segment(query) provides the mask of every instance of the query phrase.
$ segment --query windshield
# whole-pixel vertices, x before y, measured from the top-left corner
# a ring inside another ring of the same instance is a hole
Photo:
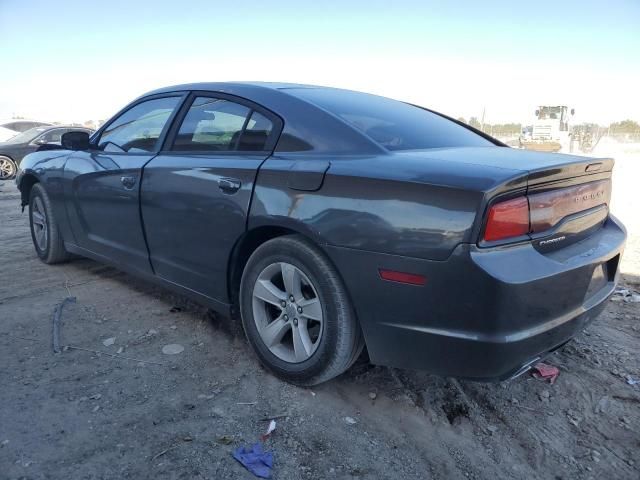
[[[287,91],[336,115],[387,149],[392,150],[428,149],[449,147],[494,146],[495,144],[461,125],[430,111],[402,102],[379,96],[344,90],[325,88],[292,88]]]
[[[4,143],[18,144],[19,143],[27,143],[31,141],[41,134],[49,129],[51,127],[36,127],[30,129],[11,138]]]
[[[543,120],[552,119],[556,119],[560,120],[562,117],[564,107],[559,106],[555,107],[541,107],[539,110],[538,119]]]

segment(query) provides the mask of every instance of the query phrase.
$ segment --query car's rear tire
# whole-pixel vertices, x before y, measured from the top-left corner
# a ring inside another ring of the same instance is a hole
[[[48,264],[60,263],[69,260],[72,256],[65,250],[63,239],[55,217],[50,199],[45,189],[40,183],[35,183],[31,189],[29,203],[29,218],[32,240],[38,257],[44,262]]]
[[[17,167],[15,163],[11,158],[4,156],[0,156],[0,181],[9,180],[13,179],[15,176],[17,171]]]
[[[271,240],[258,247],[249,259],[243,273],[239,296],[242,321],[247,338],[263,365],[279,377],[294,384],[306,386],[319,384],[340,374],[349,368],[358,357],[364,345],[362,333],[342,280],[325,255],[315,246],[302,236],[288,235]]]

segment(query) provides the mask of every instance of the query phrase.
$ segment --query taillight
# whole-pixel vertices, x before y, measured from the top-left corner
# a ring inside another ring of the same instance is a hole
[[[495,241],[529,234],[529,203],[527,197],[519,197],[514,199],[493,204],[490,208],[483,238],[486,241]]]
[[[530,234],[542,234],[553,229],[566,218],[572,215],[604,205],[608,205],[611,197],[611,180],[596,181],[569,187],[534,193],[504,201],[495,203],[490,207],[483,235],[483,240],[489,242],[524,236]]]

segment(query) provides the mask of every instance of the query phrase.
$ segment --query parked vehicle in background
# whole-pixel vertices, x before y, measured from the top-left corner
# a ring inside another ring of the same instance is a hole
[[[88,133],[94,133],[88,128],[69,126],[39,126],[20,133],[5,142],[0,143],[0,180],[7,180],[15,177],[18,167],[25,155],[43,149],[54,149],[60,147],[61,136],[65,133],[72,131],[80,131]]]
[[[4,142],[18,134],[35,127],[46,126],[50,126],[50,123],[30,120],[22,119],[12,119],[10,120],[0,121],[0,142]]]
[[[521,137],[521,146],[528,150],[547,152],[571,151],[571,130],[570,119],[575,113],[574,109],[569,110],[568,106],[540,106],[535,112],[535,116],[530,137],[523,134]]]
[[[337,89],[290,84],[214,83],[174,86],[151,92],[130,104],[91,136],[72,131],[62,137],[63,150],[27,155],[16,182],[26,205],[36,254],[46,263],[62,262],[74,253],[108,263],[187,295],[223,313],[240,317],[247,337],[261,362],[275,374],[298,385],[314,385],[336,376],[351,366],[365,345],[372,363],[407,368],[421,368],[440,375],[484,379],[504,379],[520,374],[582,330],[602,311],[615,288],[626,232],[609,211],[613,160],[515,150],[471,127],[427,109],[378,96]]]

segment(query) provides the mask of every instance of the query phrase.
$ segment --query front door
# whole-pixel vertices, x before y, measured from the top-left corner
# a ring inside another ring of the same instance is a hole
[[[127,268],[147,273],[151,272],[140,216],[140,185],[143,166],[157,154],[160,142],[183,97],[177,96],[154,97],[135,103],[113,119],[92,141],[92,150],[75,152],[69,157],[65,166],[65,184],[68,214],[75,242],[81,248]]]
[[[234,97],[204,93],[191,95],[169,134],[163,150],[145,166],[143,173],[141,209],[151,260],[155,273],[162,278],[219,301],[227,302],[226,274],[230,255],[237,241],[245,231],[248,212],[257,171],[272,150],[281,126],[279,119],[257,106]]]

